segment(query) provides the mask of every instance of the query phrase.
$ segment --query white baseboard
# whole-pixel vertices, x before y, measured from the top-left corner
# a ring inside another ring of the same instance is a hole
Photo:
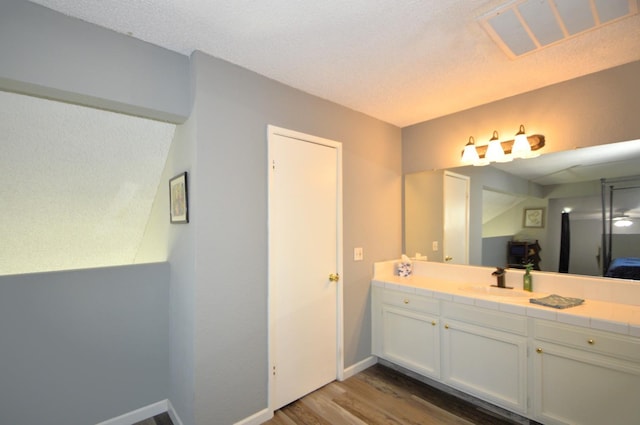
[[[174,425],[183,425],[183,423],[179,417],[173,406],[169,400],[167,400],[167,411],[171,420],[172,421]]]
[[[265,409],[250,416],[235,423],[234,425],[259,425],[273,418],[273,412],[269,409]]]
[[[130,425],[165,412],[168,410],[168,400],[165,400],[146,406],[102,422],[96,425]]]
[[[363,360],[345,369],[344,368],[343,377],[339,380],[344,380],[376,364],[378,360],[376,356],[369,356]],[[259,425],[273,418],[273,411],[267,408],[256,413],[255,414],[237,422],[233,425]],[[182,425],[177,423],[174,421],[175,425]]]
[[[363,360],[349,367],[344,369],[343,377],[342,380],[345,380],[370,367],[376,364],[378,360],[376,356],[369,356]]]

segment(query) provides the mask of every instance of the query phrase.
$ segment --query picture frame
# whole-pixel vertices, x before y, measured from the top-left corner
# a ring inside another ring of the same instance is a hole
[[[171,223],[189,223],[188,206],[188,195],[187,172],[183,172],[169,180],[170,220]]]
[[[528,228],[544,228],[545,207],[538,207],[536,208],[525,208],[523,214],[523,227]]]

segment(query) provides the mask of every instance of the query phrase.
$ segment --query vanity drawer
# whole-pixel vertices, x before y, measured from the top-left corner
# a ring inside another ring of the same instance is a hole
[[[413,293],[402,292],[384,289],[382,296],[382,302],[387,305],[392,305],[416,311],[434,314],[438,315],[440,311],[439,302],[438,300],[432,298],[420,296]]]
[[[514,314],[491,310],[478,307],[453,303],[444,303],[443,314],[448,318],[467,323],[516,334],[526,336],[528,326],[526,317]]]
[[[534,324],[534,337],[538,340],[546,341],[591,352],[636,362],[640,362],[640,338],[637,338],[585,328],[576,327],[559,323],[540,320],[536,320]]]

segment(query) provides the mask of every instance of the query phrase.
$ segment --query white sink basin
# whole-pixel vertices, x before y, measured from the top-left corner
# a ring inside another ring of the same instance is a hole
[[[480,295],[493,296],[515,298],[527,298],[533,295],[529,292],[517,289],[512,289],[502,288],[491,286],[465,286],[465,287],[458,288],[462,291]]]

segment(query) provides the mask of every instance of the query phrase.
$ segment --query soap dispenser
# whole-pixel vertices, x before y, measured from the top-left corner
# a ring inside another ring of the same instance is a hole
[[[523,276],[523,290],[525,291],[532,292],[532,277],[531,273],[530,273],[533,267],[533,264],[529,263],[525,265],[526,270],[524,275]]]

